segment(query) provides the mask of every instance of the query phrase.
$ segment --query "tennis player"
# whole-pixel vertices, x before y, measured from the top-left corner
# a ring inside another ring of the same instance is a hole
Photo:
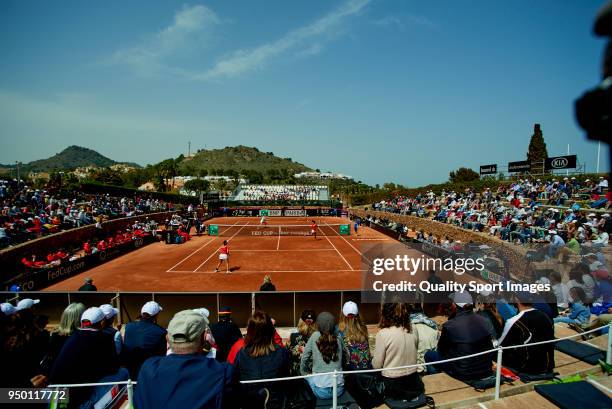
[[[260,225],[264,227],[267,227],[267,219],[265,215],[262,215],[261,219],[260,220]]]
[[[356,220],[355,218],[354,226],[354,230],[356,235],[358,235],[359,221],[361,221],[357,218]]]
[[[219,248],[219,262],[214,272],[218,272],[220,267],[223,262],[225,262],[226,266],[226,273],[230,273],[229,262],[229,248],[228,241],[224,240],[223,244],[224,245]]]
[[[316,220],[311,220],[311,235],[314,235],[315,239],[317,239],[317,233],[318,227],[316,222],[314,221]]]

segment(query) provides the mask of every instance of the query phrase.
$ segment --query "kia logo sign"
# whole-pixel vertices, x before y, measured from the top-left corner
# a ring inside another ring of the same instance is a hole
[[[577,155],[568,155],[566,156],[562,156],[547,158],[545,161],[545,170],[565,169],[576,168],[577,162]]]
[[[553,168],[565,168],[568,164],[569,162],[567,158],[561,157],[559,158],[554,158],[556,159],[552,160],[551,165]]]

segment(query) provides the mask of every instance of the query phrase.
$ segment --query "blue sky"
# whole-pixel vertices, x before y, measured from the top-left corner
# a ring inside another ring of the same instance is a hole
[[[568,145],[590,172],[595,170],[597,144],[587,141],[573,119],[573,100],[600,81],[600,63],[604,42],[591,34],[593,17],[604,1],[543,0],[535,1],[402,1],[398,0],[290,1],[110,1],[104,2],[7,0],[0,2],[0,163],[24,162],[49,156],[72,144],[86,146],[116,160],[151,163],[186,152],[188,140],[194,148],[248,145],[325,170],[340,171],[372,184],[392,181],[412,186],[445,181],[451,169],[524,159],[534,122],[541,124],[550,155],[565,154]],[[602,169],[607,169],[607,150],[602,149]]]

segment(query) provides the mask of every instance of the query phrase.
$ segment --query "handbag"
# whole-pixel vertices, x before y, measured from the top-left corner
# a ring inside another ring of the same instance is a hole
[[[379,373],[358,373],[354,374],[349,374],[345,375],[347,389],[362,408],[371,408],[379,406],[383,404],[385,397],[385,389],[382,377]]]

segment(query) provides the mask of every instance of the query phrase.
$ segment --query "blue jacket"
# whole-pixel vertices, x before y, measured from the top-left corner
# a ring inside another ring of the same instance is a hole
[[[577,320],[580,324],[585,324],[589,322],[591,313],[589,308],[583,304],[578,302],[570,303],[570,311],[569,318]]]
[[[153,356],[162,356],[166,354],[166,330],[151,321],[145,320],[138,320],[140,321],[131,322],[126,325],[125,329],[123,345],[121,355],[124,362],[130,372],[130,376],[134,379],[138,376],[138,371],[145,360]]]
[[[182,355],[173,354],[163,357],[152,357],[145,361],[140,370],[134,397],[134,405],[135,409],[174,408],[207,409],[218,409],[231,406],[227,399],[236,393],[231,391],[235,383],[233,367],[226,363],[220,363],[215,360],[200,354],[192,354]]]

